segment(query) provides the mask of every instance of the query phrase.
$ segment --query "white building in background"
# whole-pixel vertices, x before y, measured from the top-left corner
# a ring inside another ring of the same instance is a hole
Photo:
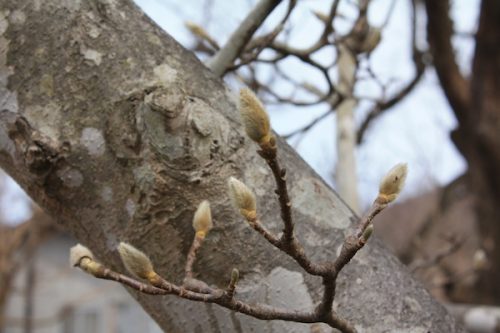
[[[47,241],[38,249],[34,258],[34,286],[32,296],[32,333],[158,333],[163,332],[150,317],[126,291],[122,286],[114,282],[96,279],[76,269],[69,267],[68,258],[70,248],[76,242],[68,236],[57,236]],[[17,276],[6,309],[6,326],[2,333],[24,333],[25,311],[27,303],[26,291],[27,267],[23,267]]]

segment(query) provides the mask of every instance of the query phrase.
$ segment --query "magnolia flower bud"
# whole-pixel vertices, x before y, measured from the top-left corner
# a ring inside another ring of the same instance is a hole
[[[184,23],[186,24],[185,25],[190,32],[194,35],[199,37],[203,39],[205,39],[208,35],[204,28],[194,22],[188,21]]]
[[[86,247],[80,244],[77,244],[70,249],[70,265],[73,267],[79,266],[82,259],[84,258],[88,258],[94,261],[94,257],[91,251]]]
[[[252,191],[242,182],[231,176],[228,181],[229,195],[234,207],[239,210],[242,215],[246,218],[250,218],[255,217],[256,213],[256,200],[254,195]]]
[[[244,88],[240,90],[240,103],[239,107],[245,129],[248,136],[254,141],[260,144],[264,144],[270,141],[272,136],[270,130],[270,122],[269,117],[262,104],[254,93],[249,88]]]
[[[234,267],[231,273],[231,284],[234,285],[238,282],[239,278],[239,270],[235,268]]]
[[[147,279],[157,274],[154,271],[153,266],[149,258],[141,251],[129,244],[124,242],[121,242],[118,247],[118,250],[122,260],[127,270],[132,274],[138,277],[143,279]]]
[[[362,240],[366,243],[371,236],[373,234],[374,228],[373,224],[370,224],[364,231],[362,235]]]
[[[385,204],[389,203],[395,200],[402,189],[404,185],[406,179],[407,173],[407,163],[400,163],[393,167],[383,178],[380,184],[379,191],[379,195],[377,200]]]
[[[213,225],[209,201],[205,200],[200,203],[194,215],[193,222],[193,227],[195,230],[197,236],[204,238],[208,232],[212,229]]]

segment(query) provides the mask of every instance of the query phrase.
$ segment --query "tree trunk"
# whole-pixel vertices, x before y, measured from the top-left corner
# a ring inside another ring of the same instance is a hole
[[[201,199],[211,200],[216,226],[203,245],[195,270],[199,278],[211,284],[226,286],[233,266],[240,270],[242,278],[236,297],[295,308],[310,307],[319,297],[321,281],[304,273],[295,263],[270,245],[246,225],[230,206],[226,191],[226,178],[235,175],[251,186],[258,196],[258,210],[267,226],[278,233],[281,226],[272,177],[264,162],[255,152],[256,146],[244,138],[232,93],[190,53],[157,27],[132,2],[124,0],[52,1],[2,0],[0,4],[0,63],[3,104],[0,116],[0,165],[43,207],[73,234],[79,241],[92,249],[100,260],[112,268],[124,271],[115,247],[121,239],[128,241],[149,254],[159,272],[175,282],[181,281],[186,254],[193,236],[191,217]],[[339,277],[335,307],[362,331],[460,332],[454,321],[409,275],[404,267],[376,240],[371,240]],[[298,237],[314,260],[333,259],[355,216],[286,143],[279,141],[279,153],[285,167],[290,171],[288,176]],[[214,305],[194,303],[174,297],[156,297],[133,294],[166,332],[289,332],[309,332],[309,325],[281,322],[265,322],[224,310]]]
[[[357,166],[355,153],[356,151],[356,131],[354,115],[354,110],[356,106],[356,100],[352,98],[356,76],[356,69],[357,65],[355,55],[348,49],[344,46],[340,46],[338,66],[339,70],[339,77],[338,90],[347,97],[339,106],[336,113],[336,132],[337,154],[337,162],[335,176],[336,188],[339,194],[351,208],[355,213],[359,214],[360,208],[358,189]]]
[[[449,1],[438,1],[426,0],[428,20],[428,38],[430,43],[436,69],[442,86],[459,123],[459,127],[452,135],[454,142],[469,164],[467,172],[469,187],[476,200],[476,215],[483,241],[483,246],[489,257],[489,266],[481,274],[475,291],[476,299],[471,301],[490,303],[498,303],[500,299],[500,231],[500,114],[500,46],[498,42],[500,38],[500,2],[496,0],[482,0],[478,31],[476,35],[476,47],[473,62],[471,79],[467,80],[461,76],[455,61],[451,41],[453,29],[449,14]]]
[[[483,244],[490,259],[490,266],[481,276],[479,284],[484,287],[486,300],[490,303],[498,303],[500,299],[500,239],[500,113],[500,46],[498,42],[500,38],[500,2],[493,0],[482,0],[481,15],[476,40],[476,48],[473,65],[473,77],[471,81],[471,106],[470,113],[461,136],[457,144],[469,163],[471,187],[476,195],[479,226],[484,240]]]

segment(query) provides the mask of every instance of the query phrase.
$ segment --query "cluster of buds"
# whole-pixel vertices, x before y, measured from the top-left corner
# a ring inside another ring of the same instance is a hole
[[[259,153],[268,164],[275,178],[282,219],[284,224],[283,234],[279,237],[267,230],[257,217],[256,196],[249,187],[233,176],[228,179],[228,193],[234,207],[254,229],[273,245],[290,256],[310,274],[323,277],[324,286],[334,285],[337,274],[366,243],[374,231],[373,218],[398,196],[405,182],[407,171],[407,164],[398,164],[385,175],[380,184],[379,193],[368,213],[360,220],[357,232],[345,239],[340,255],[331,264],[313,263],[307,256],[298,239],[295,237],[291,211],[291,203],[288,195],[285,170],[280,167],[277,157],[276,141],[271,129],[268,115],[263,106],[254,93],[247,89],[241,89],[240,94],[240,110],[247,135],[261,147]],[[178,286],[164,279],[155,271],[153,263],[146,254],[128,243],[122,242],[118,245],[118,251],[125,267],[131,275],[149,283],[144,283],[108,269],[96,261],[90,250],[79,244],[71,249],[70,260],[72,266],[76,266],[95,277],[117,281],[143,292],[156,295],[175,294],[186,299],[216,303],[225,307],[260,318],[266,318],[286,320],[298,315],[284,310],[274,311],[267,307],[253,307],[240,301],[233,300],[236,284],[239,279],[239,270],[233,269],[229,284],[225,290],[214,288],[201,281],[194,278],[192,269],[198,251],[210,231],[214,226],[209,202],[204,200],[199,205],[193,217],[192,224],[195,234],[191,247],[188,253],[185,268],[185,277],[182,286]],[[342,328],[346,332],[355,332],[354,328],[344,320],[331,316],[335,288],[325,288],[323,300],[316,311],[301,314],[303,322],[324,322],[335,328]]]

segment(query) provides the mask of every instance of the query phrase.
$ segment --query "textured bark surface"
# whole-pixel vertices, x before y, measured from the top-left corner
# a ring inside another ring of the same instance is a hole
[[[0,5],[0,92],[2,96],[2,110],[0,114],[0,165],[23,186],[26,191],[81,242],[91,248],[100,260],[113,268],[123,271],[116,249],[119,240],[127,240],[149,254],[159,271],[167,278],[179,283],[182,278],[185,257],[193,236],[191,217],[201,199],[211,200],[216,227],[205,241],[194,269],[199,278],[219,286],[227,285],[232,267],[240,269],[242,279],[237,290],[237,297],[293,308],[311,307],[319,298],[321,279],[307,276],[296,264],[272,247],[241,221],[230,206],[226,191],[226,178],[233,174],[252,186],[258,196],[259,212],[267,226],[278,233],[281,227],[271,174],[243,134],[233,96],[197,59],[156,26],[133,4],[126,0],[52,1],[1,0]],[[336,309],[355,323],[360,332],[460,332],[454,321],[407,272],[377,240],[371,241],[341,274],[337,287]],[[279,142],[279,151],[283,165],[287,168],[298,236],[313,259],[320,261],[334,258],[341,242],[355,218],[349,209],[285,143]],[[263,322],[210,305],[188,302],[176,298],[134,295],[166,332],[310,332],[311,325],[279,322]]]

